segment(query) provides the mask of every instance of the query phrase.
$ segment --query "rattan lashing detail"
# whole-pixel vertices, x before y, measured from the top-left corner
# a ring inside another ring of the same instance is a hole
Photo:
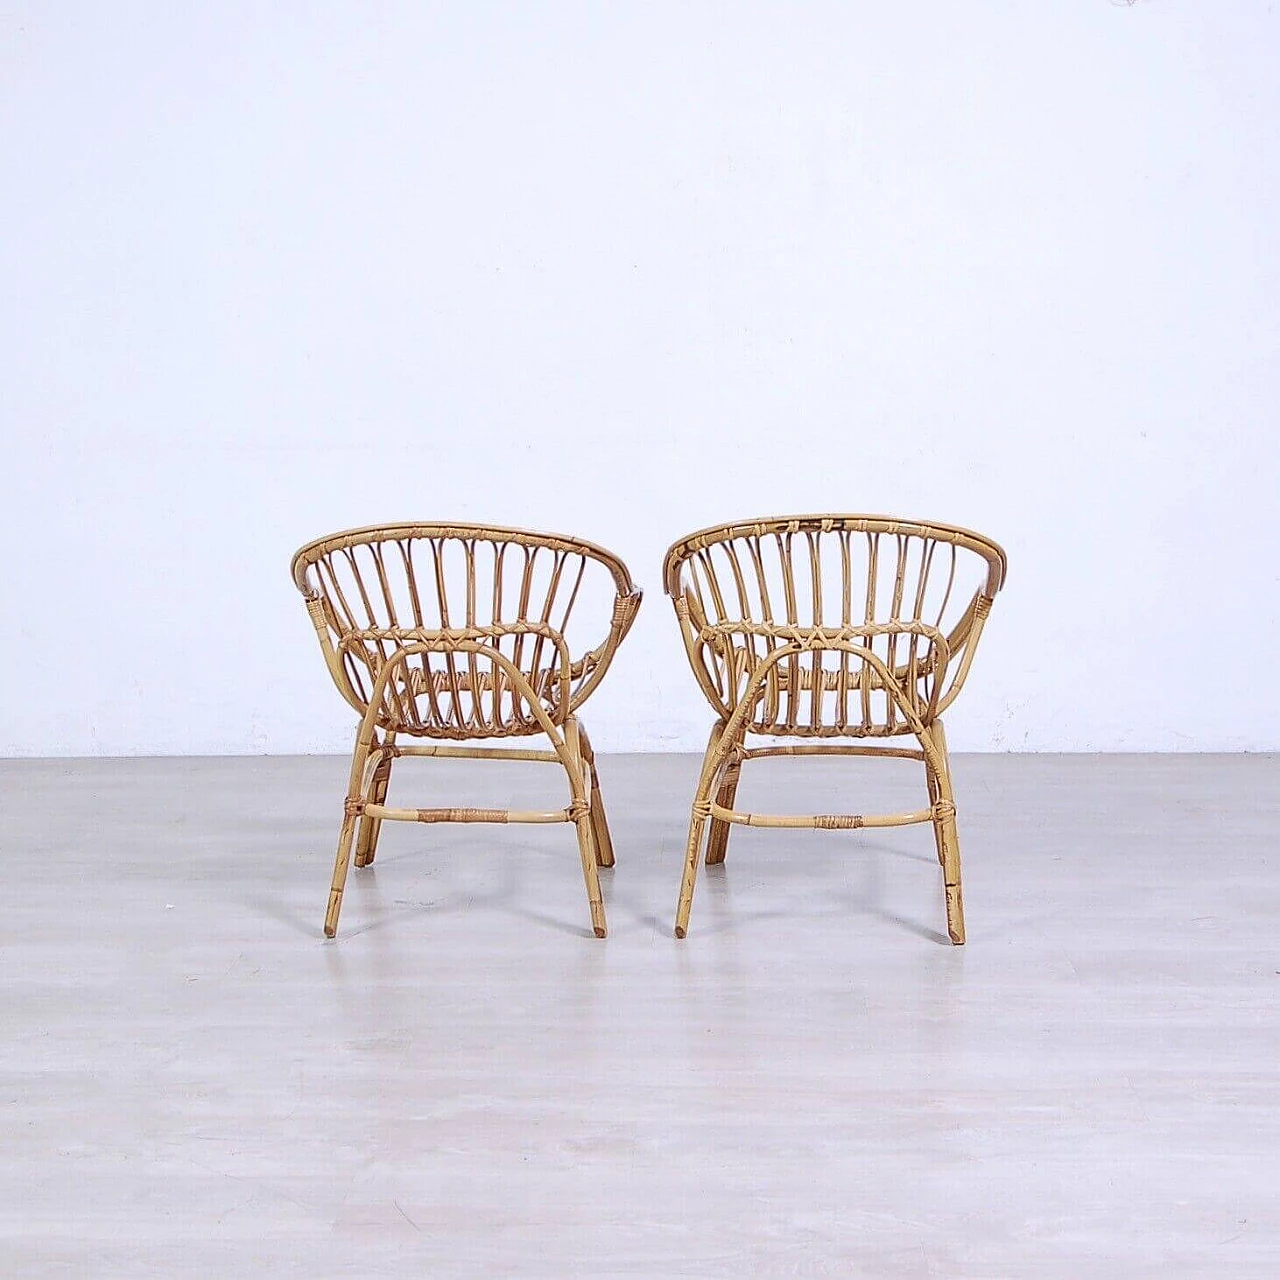
[[[603,938],[607,930],[596,865],[613,866],[614,855],[590,740],[575,713],[600,683],[642,600],[622,560],[595,544],[576,538],[501,527],[453,523],[373,526],[327,536],[304,546],[291,562],[294,582],[303,595],[334,685],[360,716],[325,925],[327,937],[336,933],[353,841],[357,867],[373,862],[382,821],[530,823],[571,822],[575,824],[594,933]],[[569,804],[561,810],[523,811],[472,808],[400,809],[385,805],[393,760],[410,755],[559,762],[569,778]],[[589,575],[602,576],[612,596],[606,633],[593,645],[572,652],[566,633]],[[552,750],[402,744],[399,737],[455,742],[517,738],[545,734]]]
[[[813,824],[816,829],[837,830],[860,829],[865,825],[862,815],[852,814],[854,815],[816,815]]]
[[[965,937],[953,788],[941,716],[963,689],[986,618],[1008,571],[1005,552],[988,538],[957,526],[874,515],[824,514],[757,519],[700,530],[673,544],[664,560],[664,587],[671,596],[694,676],[716,714],[693,803],[675,932],[686,936],[704,829],[709,822],[705,859],[709,864],[724,861],[730,825],[840,830],[931,822],[943,874],[949,936],[958,945]],[[886,815],[764,815],[733,809],[742,764],[752,757],[803,754],[890,755],[924,762],[930,807],[913,813]],[[745,749],[747,733],[816,740],[799,745]],[[911,735],[920,749],[836,744],[833,738],[883,740]]]

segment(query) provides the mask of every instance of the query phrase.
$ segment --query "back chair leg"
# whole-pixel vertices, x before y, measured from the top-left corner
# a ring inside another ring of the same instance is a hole
[[[730,832],[730,824],[712,815],[710,823],[705,861],[707,865],[722,864],[725,860]],[[723,808],[733,809],[741,772],[741,760],[735,753],[731,758],[716,796],[716,803]],[[734,746],[741,746],[742,740],[740,735]]]
[[[578,721],[578,729],[581,752],[589,773],[590,781],[590,815],[597,865],[605,867],[614,867],[615,856],[606,814],[601,794],[594,753],[585,725]]]
[[[340,832],[328,905],[324,926],[325,937],[333,938],[336,934],[357,820],[358,807],[367,792],[366,769],[371,748],[372,730],[368,723],[362,722],[354,751],[346,800],[344,806],[344,817]]]
[[[963,945],[966,939],[963,906],[959,847],[954,798],[945,734],[941,721],[935,721],[927,730],[940,762],[940,767],[936,782],[938,796],[935,802],[934,828],[944,874],[946,910],[948,933],[952,944]]]
[[[357,868],[368,866],[374,862],[382,820],[361,815],[356,838],[354,863]],[[385,803],[393,761],[392,755],[382,755],[374,771],[369,796],[370,803],[381,805]],[[384,741],[385,746],[394,746],[396,734],[388,731]]]
[[[576,827],[593,931],[597,938],[607,937],[607,927],[597,869],[597,851],[587,793],[589,770],[583,755],[578,724],[572,717],[564,723],[565,743],[574,768],[565,767],[569,777],[572,808],[577,811],[574,820]]]

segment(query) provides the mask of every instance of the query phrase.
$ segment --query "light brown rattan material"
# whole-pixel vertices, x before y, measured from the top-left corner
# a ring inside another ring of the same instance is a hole
[[[574,822],[595,935],[607,935],[596,865],[613,866],[614,856],[591,743],[576,713],[604,677],[642,599],[621,559],[578,538],[467,524],[398,524],[346,531],[311,542],[296,553],[291,564],[294,581],[303,594],[329,670],[339,691],[360,717],[324,930],[335,936],[353,842],[357,868],[373,863],[382,821],[531,823]],[[568,775],[569,805],[548,812],[465,808],[409,809],[386,806],[392,763],[404,755],[558,762]],[[520,738],[545,733],[552,750],[447,745],[466,741]],[[578,620],[595,602],[600,630],[608,631],[592,648],[577,642]],[[405,738],[445,740],[443,745],[406,745]]]
[[[730,825],[841,830],[931,822],[944,878],[948,931],[953,944],[965,940],[955,802],[941,716],[963,688],[988,612],[1007,574],[1005,552],[980,534],[952,526],[865,515],[810,515],[743,522],[699,531],[674,544],[666,555],[663,585],[673,600],[695,677],[716,714],[693,804],[675,932],[682,939],[687,930],[704,828],[709,824],[705,859],[708,865],[724,861]],[[742,763],[753,758],[802,754],[886,755],[923,761],[930,806],[912,813],[878,816],[851,814],[768,816],[733,809]],[[836,744],[832,738],[889,739],[913,734],[920,748]],[[818,739],[799,745],[746,748],[746,734]]]

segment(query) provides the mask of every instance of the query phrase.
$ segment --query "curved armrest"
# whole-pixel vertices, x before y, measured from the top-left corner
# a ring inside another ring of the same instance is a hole
[[[642,590],[631,585],[628,590],[615,598],[609,635],[602,644],[591,650],[570,668],[574,684],[569,711],[576,711],[594,690],[606,673],[619,646],[633,625],[643,597]]]
[[[937,714],[946,710],[958,695],[966,680],[976,652],[977,645],[993,602],[991,597],[980,593],[975,595],[961,619],[946,638],[949,652],[955,664],[955,670],[949,686],[938,698]]]

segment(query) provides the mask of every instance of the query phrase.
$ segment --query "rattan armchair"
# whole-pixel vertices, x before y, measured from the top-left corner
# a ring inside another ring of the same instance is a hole
[[[948,934],[955,945],[965,940],[955,801],[942,718],[965,683],[986,618],[1006,575],[1006,555],[995,542],[964,529],[876,516],[816,515],[760,520],[703,530],[674,544],[666,555],[663,585],[672,598],[695,677],[716,714],[693,804],[675,930],[678,939],[686,936],[704,830],[709,825],[705,858],[708,865],[724,861],[730,825],[783,828],[849,829],[932,823],[944,881]],[[770,816],[734,810],[742,762],[759,757],[808,754],[885,755],[923,761],[930,806],[917,812],[876,816],[846,814]],[[897,739],[914,735],[919,747],[838,744],[834,739]],[[747,734],[812,740],[796,745],[745,746]]]
[[[311,542],[296,553],[291,568],[316,630],[328,669],[340,693],[360,716],[324,929],[326,936],[335,936],[353,842],[357,868],[373,863],[383,820],[474,823],[575,823],[594,935],[607,935],[597,866],[613,866],[614,856],[592,746],[576,713],[603,678],[639,607],[641,596],[622,561],[600,547],[576,538],[465,524],[400,524],[347,531]],[[564,808],[538,812],[467,808],[392,808],[385,803],[393,762],[403,756],[486,758],[560,763],[568,776],[569,804]],[[551,750],[456,745],[463,742],[516,740],[539,733],[549,738]],[[579,625],[598,628],[582,637]],[[403,739],[435,740],[430,746]]]

